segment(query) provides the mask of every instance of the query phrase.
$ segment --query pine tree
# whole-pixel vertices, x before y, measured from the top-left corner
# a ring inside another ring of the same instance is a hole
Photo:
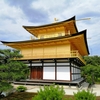
[[[22,55],[21,55],[19,50],[13,50],[7,49],[5,50],[0,50],[0,94],[4,91],[11,89],[12,87],[10,83],[12,81],[23,79],[27,78],[28,74],[28,68],[26,64],[25,66],[25,64],[21,62],[16,60],[17,59],[22,57]]]

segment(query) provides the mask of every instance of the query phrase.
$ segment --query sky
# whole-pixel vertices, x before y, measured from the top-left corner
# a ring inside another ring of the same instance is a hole
[[[87,29],[87,39],[90,56],[92,55],[92,56],[96,55],[100,56],[100,2],[97,0],[0,0],[0,41],[14,41],[18,41],[29,40],[31,35],[30,33],[29,33],[22,27],[23,25],[28,26],[32,26],[48,24],[52,23],[54,20],[54,18],[57,18],[59,22],[70,18],[74,16],[76,16],[76,20],[87,18],[92,18],[89,20],[84,20],[76,21],[76,23],[78,31],[81,31]],[[3,45],[1,42],[0,43],[0,49],[7,49],[8,47]]]

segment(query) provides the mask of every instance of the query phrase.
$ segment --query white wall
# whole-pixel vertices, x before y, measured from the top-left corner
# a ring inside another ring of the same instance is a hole
[[[70,68],[68,67],[57,67],[57,80],[70,80]]]
[[[49,80],[55,80],[55,67],[43,67],[43,79],[49,79],[47,80],[51,79]]]

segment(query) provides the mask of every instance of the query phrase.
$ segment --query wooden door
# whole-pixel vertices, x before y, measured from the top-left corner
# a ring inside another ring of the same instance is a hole
[[[32,67],[31,70],[31,79],[43,79],[43,73],[42,75],[43,71],[42,69],[44,68],[41,67]]]
[[[37,70],[37,79],[42,79],[42,75],[43,77],[42,73],[43,73],[42,67],[38,67]]]

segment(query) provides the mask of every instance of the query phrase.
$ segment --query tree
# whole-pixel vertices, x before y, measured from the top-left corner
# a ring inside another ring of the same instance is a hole
[[[100,56],[85,56],[84,59],[86,61],[86,65],[90,64],[96,66],[100,65]]]
[[[9,89],[13,87],[11,86],[10,82],[13,81],[27,78],[28,74],[28,68],[26,64],[25,66],[25,64],[21,62],[16,60],[17,59],[22,57],[22,55],[21,55],[19,50],[13,50],[8,49],[4,50],[0,50],[0,94],[4,91],[8,90]]]
[[[82,75],[86,80],[88,82],[91,84],[93,84],[96,80],[97,82],[99,77],[100,79],[100,57],[98,56],[88,56],[84,57],[85,62],[86,60],[86,65],[81,68],[82,72],[81,70],[82,74]]]

